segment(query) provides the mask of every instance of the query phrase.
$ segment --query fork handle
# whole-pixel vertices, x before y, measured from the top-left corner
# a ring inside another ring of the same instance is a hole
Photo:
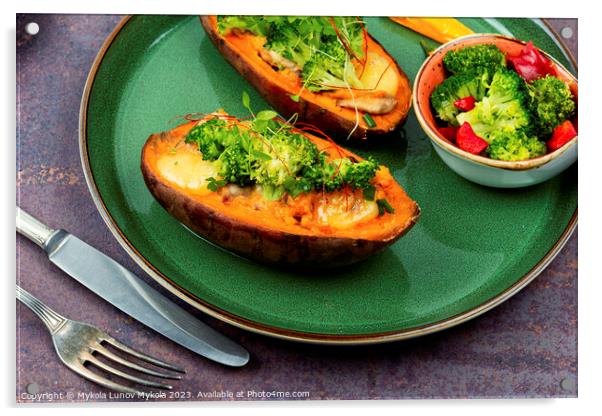
[[[16,228],[18,232],[31,240],[41,247],[45,249],[45,244],[56,231],[47,226],[23,210],[19,207],[16,207]]]
[[[36,314],[44,323],[53,335],[67,320],[67,319],[54,311],[18,285],[16,285],[16,298]]]

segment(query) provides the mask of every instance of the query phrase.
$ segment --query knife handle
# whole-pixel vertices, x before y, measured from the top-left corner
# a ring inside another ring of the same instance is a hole
[[[16,207],[16,228],[18,232],[31,240],[41,247],[45,249],[45,244],[55,231],[44,224],[23,210],[19,207]]]

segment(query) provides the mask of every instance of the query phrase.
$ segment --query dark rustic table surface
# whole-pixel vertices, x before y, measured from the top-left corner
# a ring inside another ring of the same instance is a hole
[[[534,282],[507,302],[478,318],[454,328],[421,338],[391,344],[357,347],[324,347],[298,344],[249,333],[203,315],[184,305],[201,319],[246,347],[251,353],[251,363],[240,369],[227,368],[198,356],[164,338],[121,312],[54,267],[35,244],[17,235],[18,283],[67,317],[94,324],[132,346],[186,368],[188,373],[175,389],[194,399],[233,400],[228,394],[242,392],[242,400],[262,399],[276,392],[300,392],[309,399],[379,399],[491,397],[575,397],[577,392],[577,237],[575,233],[553,262]],[[65,228],[115,259],[156,287],[119,245],[103,222],[87,189],[80,164],[78,145],[78,115],[81,95],[89,68],[103,41],[119,21],[120,16],[98,15],[17,15],[17,204],[53,227]],[[16,396],[18,401],[89,401],[118,400],[107,391],[79,377],[62,365],[55,354],[51,340],[43,323],[24,306],[17,304],[17,365]],[[549,21],[577,57],[577,19],[557,19]],[[25,33],[25,24],[38,22],[40,30],[34,37]],[[180,393],[166,397],[176,401]]]

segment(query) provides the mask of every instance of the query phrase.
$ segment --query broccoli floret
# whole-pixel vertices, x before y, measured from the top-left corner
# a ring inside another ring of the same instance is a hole
[[[440,119],[456,126],[459,125],[456,117],[461,111],[454,106],[454,102],[462,98],[470,96],[474,97],[477,101],[481,100],[485,94],[488,84],[489,77],[487,71],[480,74],[470,73],[450,76],[435,88],[430,98],[432,105]]]
[[[563,81],[552,75],[547,75],[546,77],[538,79],[529,84],[528,89],[532,99],[531,104],[532,111],[534,115],[535,122],[539,137],[546,138],[550,137],[555,127],[559,125],[573,115],[576,106],[571,92],[568,86]]]
[[[476,71],[493,73],[499,69],[506,67],[506,59],[504,54],[496,45],[490,44],[482,44],[455,50],[451,50],[444,55],[443,62],[446,69],[453,74],[457,74]]]
[[[261,157],[257,158],[257,166],[254,173],[254,180],[258,183],[264,185],[283,186],[288,179],[296,176],[304,170],[319,162],[319,152],[316,146],[309,139],[297,134],[288,134],[280,132],[266,141],[255,141],[253,145],[261,147],[257,150],[268,157]],[[258,153],[252,153],[257,157]]]
[[[476,103],[474,109],[457,115],[457,121],[460,125],[466,122],[470,124],[476,134],[489,142],[489,136],[495,131],[511,131],[524,130],[527,135],[532,134],[533,120],[529,106],[530,99],[525,82],[516,72],[506,69],[500,69],[494,74],[487,94],[481,101]]]
[[[251,158],[248,151],[239,143],[230,145],[225,149],[217,161],[217,165],[219,169],[220,176],[229,183],[233,183],[243,186],[247,185],[251,183],[251,173],[254,162]]]
[[[192,128],[187,135],[185,139],[186,143],[196,143],[205,160],[216,160],[223,152],[231,135],[224,127],[226,126],[226,122],[223,120],[215,118],[206,121]]]
[[[305,175],[312,185],[314,189],[323,190],[327,192],[331,192],[341,188],[344,184],[344,179],[340,172],[340,165],[349,162],[344,162],[345,159],[342,160],[334,161],[330,163],[324,163],[321,165],[312,166],[312,168],[307,170]]]
[[[493,132],[489,137],[489,144],[487,151],[492,159],[511,161],[526,160],[546,154],[546,144],[538,139],[534,136],[528,136],[522,131],[501,131],[499,132]]]
[[[379,165],[373,158],[369,158],[360,162],[353,162],[347,158],[337,159],[327,162],[323,159],[321,165],[312,166],[304,175],[308,179],[315,189],[323,189],[330,192],[340,189],[346,184],[354,189],[366,189],[372,186],[372,181],[378,169]]]
[[[349,163],[346,170],[342,174],[345,182],[355,189],[365,189],[371,186],[371,183],[379,167],[378,163],[371,157],[358,163]]]

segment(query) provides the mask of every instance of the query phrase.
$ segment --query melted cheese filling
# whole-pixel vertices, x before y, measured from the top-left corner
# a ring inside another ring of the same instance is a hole
[[[335,194],[334,196],[330,196],[323,199],[317,209],[317,218],[320,223],[339,229],[343,229],[350,228],[357,224],[376,218],[379,213],[377,203],[373,201],[368,201],[361,198],[349,197],[339,194]]]
[[[379,54],[369,52],[365,67],[361,75],[360,80],[363,84],[363,88],[387,92],[389,94],[394,97],[396,96],[399,86],[398,77],[394,65],[391,65],[389,61]]]
[[[177,150],[161,156],[157,162],[157,167],[164,178],[181,188],[198,193],[206,193],[210,192],[207,187],[208,183],[207,179],[212,177],[216,178],[219,173],[213,162],[203,160],[201,155],[195,147],[190,145],[181,146],[178,150]]]

